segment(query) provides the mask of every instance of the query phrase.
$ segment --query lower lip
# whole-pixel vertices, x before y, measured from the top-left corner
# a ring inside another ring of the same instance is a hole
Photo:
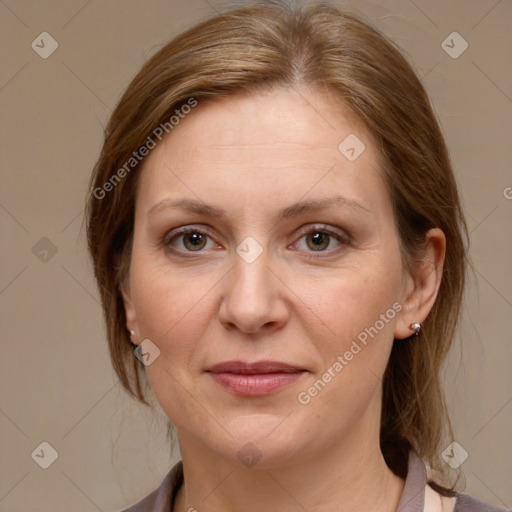
[[[270,394],[297,381],[303,375],[303,371],[295,372],[268,373],[264,374],[245,374],[223,373],[210,373],[214,381],[222,386],[232,393],[243,396],[262,396]]]

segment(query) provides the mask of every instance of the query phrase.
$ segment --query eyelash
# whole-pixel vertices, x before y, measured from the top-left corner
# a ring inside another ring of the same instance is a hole
[[[188,234],[195,233],[209,236],[207,237],[213,238],[213,234],[207,229],[188,226],[169,233],[163,238],[162,242],[163,246],[171,251],[176,255],[191,258],[195,257],[193,253],[199,253],[204,252],[204,250],[192,251],[186,251],[178,250],[172,247],[172,242],[176,239]],[[336,240],[343,246],[347,246],[351,244],[351,240],[349,235],[344,235],[335,231],[324,225],[315,225],[312,227],[304,228],[299,230],[300,237],[294,245],[295,245],[305,236],[309,234],[318,234],[316,233],[326,234]],[[334,252],[338,252],[341,248],[330,250],[308,251],[307,252],[332,255]],[[323,256],[318,256],[307,256],[310,258],[320,258]]]

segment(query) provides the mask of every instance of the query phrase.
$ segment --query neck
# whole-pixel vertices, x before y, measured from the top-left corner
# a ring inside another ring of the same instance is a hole
[[[222,510],[227,512],[243,510],[249,512],[268,510],[322,512],[339,511],[342,504],[344,512],[359,512],[364,509],[379,512],[395,512],[403,489],[404,481],[392,473],[385,462],[378,444],[378,436],[372,444],[369,430],[363,428],[344,439],[343,443],[337,442],[327,445],[322,453],[317,452],[311,457],[298,455],[288,463],[266,469],[244,468],[230,460],[208,451],[186,436],[179,435],[184,471],[184,483],[177,496],[175,506],[176,512],[186,512],[190,511],[207,512]]]

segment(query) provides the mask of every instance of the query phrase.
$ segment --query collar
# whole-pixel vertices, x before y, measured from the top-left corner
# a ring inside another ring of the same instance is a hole
[[[408,462],[408,470],[402,494],[397,508],[397,512],[424,512],[426,477],[426,467],[413,451],[410,450]]]
[[[419,459],[414,451],[409,451],[408,471],[400,501],[397,507],[397,512],[453,512],[456,502],[456,497],[451,498],[442,496],[431,488],[427,482],[427,471],[423,462]]]
[[[448,498],[442,497],[427,484],[427,472],[424,464],[412,450],[408,460],[408,472],[406,477],[403,491],[397,507],[397,512],[452,512],[455,504],[455,498]],[[178,461],[167,474],[158,488],[124,512],[172,512],[175,498],[179,489],[183,483],[184,478],[182,461]]]

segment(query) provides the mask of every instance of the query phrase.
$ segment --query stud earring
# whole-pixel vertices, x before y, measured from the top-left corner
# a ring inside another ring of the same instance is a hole
[[[410,325],[410,330],[411,328],[414,332],[414,335],[418,336],[421,330],[421,323],[414,323]]]

